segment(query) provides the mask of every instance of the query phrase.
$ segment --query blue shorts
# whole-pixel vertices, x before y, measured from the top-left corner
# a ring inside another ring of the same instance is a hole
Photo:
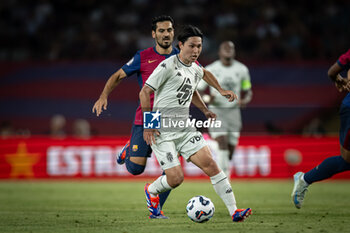
[[[129,152],[129,156],[132,157],[151,157],[152,150],[150,146],[145,143],[143,136],[143,126],[141,125],[137,125],[133,124],[132,129],[130,141]]]
[[[345,149],[350,150],[350,107],[349,107],[345,105],[341,105],[340,112],[340,131],[339,133],[340,143]]]

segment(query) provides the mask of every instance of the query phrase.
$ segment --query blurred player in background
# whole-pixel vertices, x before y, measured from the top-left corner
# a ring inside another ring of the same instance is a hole
[[[227,102],[225,98],[218,94],[218,93],[214,88],[210,87],[209,91],[210,95],[203,95],[203,99],[209,104],[209,109],[217,114],[217,119],[222,121],[222,126],[219,130],[209,128],[210,136],[218,142],[218,151],[216,151],[218,166],[225,172],[226,176],[230,178],[230,160],[231,160],[238,142],[242,125],[240,108],[245,106],[252,100],[252,94],[249,70],[245,65],[235,59],[235,44],[231,41],[225,41],[221,43],[218,54],[220,59],[207,66],[206,69],[214,74],[220,84],[224,89],[234,91],[238,97],[238,102]],[[197,88],[203,93],[208,87],[207,83],[202,80]]]
[[[315,182],[327,179],[338,173],[350,170],[350,93],[348,93],[342,102],[340,110],[340,130],[339,134],[340,140],[340,149],[341,155],[327,158],[320,164],[304,174],[303,172],[299,172],[294,175],[294,187],[292,193],[292,200],[297,209],[301,208],[309,185]],[[347,52],[340,56],[336,63],[331,66],[328,71],[328,75],[335,85],[339,92],[345,91],[350,92],[350,48]],[[343,78],[340,73],[347,70],[347,77]]]
[[[213,159],[209,149],[201,133],[195,129],[191,129],[187,127],[175,127],[171,130],[166,128],[154,129],[144,129],[144,139],[152,148],[160,165],[166,173],[152,183],[145,185],[145,191],[148,210],[154,215],[160,214],[158,194],[175,188],[183,182],[184,176],[180,162],[178,158],[178,152],[186,161],[190,161],[198,167],[209,176],[215,190],[225,204],[234,222],[242,221],[251,214],[251,209],[237,209],[234,195],[230,184],[225,174],[217,165]],[[204,76],[204,71],[196,62],[202,50],[202,41],[203,35],[199,29],[190,25],[185,27],[178,37],[180,52],[179,54],[163,61],[154,71],[146,82],[140,93],[140,98],[142,110],[145,114],[151,111],[167,116],[173,121],[184,122],[189,119],[189,108],[191,103],[192,97],[196,91],[197,86],[202,77],[211,86],[217,89],[219,93],[231,102],[237,97],[232,91],[224,90],[220,87],[219,83],[215,80],[208,81],[208,77]],[[215,113],[210,113],[203,102],[192,101],[194,104],[210,117],[215,117]],[[150,97],[151,93],[155,93],[154,107],[151,106]],[[153,118],[159,117],[153,115]]]

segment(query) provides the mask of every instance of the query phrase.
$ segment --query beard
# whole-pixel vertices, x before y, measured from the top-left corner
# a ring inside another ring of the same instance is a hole
[[[162,43],[158,40],[157,39],[157,43],[161,48],[166,49],[168,49],[172,44],[170,41],[169,44],[166,44]]]

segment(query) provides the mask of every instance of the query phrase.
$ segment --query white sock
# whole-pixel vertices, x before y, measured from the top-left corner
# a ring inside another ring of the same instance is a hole
[[[148,190],[150,194],[154,197],[161,193],[166,191],[169,190],[174,189],[167,183],[167,179],[166,175],[163,175],[159,177],[159,178],[149,185]]]
[[[230,167],[229,154],[229,150],[223,150],[219,149],[218,151],[218,155],[217,162],[218,165],[226,175],[230,180]]]
[[[309,184],[305,181],[304,177],[304,173],[301,177],[301,180],[306,184],[304,185],[309,186]]]
[[[218,194],[225,204],[231,216],[233,215],[237,208],[236,203],[235,197],[231,186],[224,172],[222,170],[221,172],[214,176],[210,177],[211,181],[216,192]]]

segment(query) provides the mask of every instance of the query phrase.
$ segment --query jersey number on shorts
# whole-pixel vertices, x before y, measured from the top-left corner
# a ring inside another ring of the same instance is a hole
[[[185,105],[190,98],[192,94],[192,87],[190,79],[187,78],[186,77],[181,85],[177,90],[178,93],[176,97],[178,98],[178,101],[180,105]]]

